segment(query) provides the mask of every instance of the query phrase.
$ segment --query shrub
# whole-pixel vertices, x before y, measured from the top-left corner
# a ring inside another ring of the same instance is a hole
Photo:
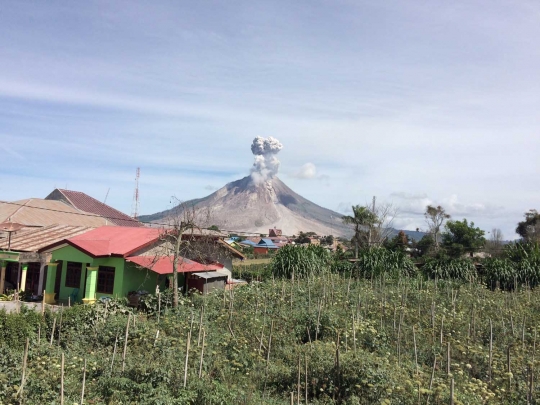
[[[400,276],[409,276],[414,274],[416,269],[412,260],[406,255],[399,251],[391,251],[384,248],[373,248],[371,249],[360,250],[356,264],[358,275],[367,278],[379,277],[383,274],[395,277]]]
[[[431,258],[427,259],[422,268],[423,273],[429,278],[435,279],[433,278],[448,280],[471,281],[477,277],[476,268],[472,260],[464,258],[446,258]]]
[[[276,254],[272,262],[272,271],[274,276],[282,278],[302,278],[315,276],[327,272],[330,267],[331,257],[329,252],[321,246],[311,245],[306,247],[291,245],[284,245]]]
[[[515,288],[515,283],[517,275],[517,268],[515,263],[508,259],[493,258],[489,258],[484,261],[484,275],[486,286],[492,290],[499,288],[505,290],[511,290]]]

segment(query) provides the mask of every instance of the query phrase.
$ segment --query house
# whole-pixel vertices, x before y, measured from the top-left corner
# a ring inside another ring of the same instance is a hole
[[[97,227],[112,224],[106,218],[86,213],[79,210],[60,201],[48,200],[32,198],[12,202],[0,201],[0,223],[9,222],[22,224],[24,229],[36,228],[53,225],[68,225],[92,227]]]
[[[268,236],[272,238],[273,237],[281,237],[282,235],[282,230],[274,227],[273,229],[269,229],[269,233]]]
[[[87,232],[93,228],[81,226],[61,225],[51,225],[43,227],[19,231],[9,238],[0,240],[0,293],[7,289],[16,289],[18,285],[20,290],[36,296],[42,294],[48,268],[47,264],[50,260],[50,255],[37,253],[43,248],[53,243]]]
[[[54,189],[44,200],[53,200],[60,201],[78,210],[86,212],[108,219],[110,223],[120,226],[139,227],[144,226],[142,223],[131,217],[121,212],[106,204],[101,202],[90,196],[82,192],[62,189]]]
[[[278,248],[279,247],[275,245],[271,239],[267,238],[262,238],[260,242],[256,245],[254,247],[254,254],[266,255],[268,254],[270,250],[277,250]]]
[[[72,301],[92,302],[103,297],[126,297],[129,292],[144,290],[152,293],[158,287],[163,290],[170,282],[170,278],[173,272],[173,259],[170,247],[170,239],[171,231],[155,228],[109,226],[98,228],[42,248],[40,252],[49,253],[51,258],[47,275],[45,301],[52,304],[55,300],[66,301],[70,297]],[[189,245],[192,251],[186,250],[178,260],[177,270],[180,274],[179,283],[186,291],[189,287],[185,274],[220,271],[227,277],[230,273],[224,264],[217,261],[216,257],[227,263],[226,256],[236,254],[244,257],[219,239],[213,238],[205,242],[206,251],[197,249],[197,244],[203,244],[203,235],[182,235],[182,239],[193,237]],[[186,255],[199,255],[196,260]],[[232,270],[232,258],[229,266]]]
[[[89,230],[98,227],[110,224],[107,219],[83,212],[60,201],[31,198],[12,202],[0,201],[0,264],[0,294],[6,289],[19,288],[34,295],[42,294],[46,270],[49,259],[37,251],[44,246]]]

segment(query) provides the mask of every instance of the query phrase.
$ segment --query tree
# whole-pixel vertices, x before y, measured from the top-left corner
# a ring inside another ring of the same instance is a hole
[[[220,231],[219,227],[216,225],[211,225],[208,229],[208,230],[219,231]]]
[[[351,241],[355,248],[355,258],[358,258],[358,249],[367,234],[367,245],[370,246],[371,242],[369,230],[371,228],[377,223],[378,219],[376,215],[366,206],[354,205],[352,208],[353,216],[343,216],[342,219],[343,223],[353,225],[354,229],[354,235]]]
[[[394,219],[397,215],[397,210],[391,203],[375,204],[375,197],[373,197],[371,211],[375,214],[377,221],[370,226],[369,233],[369,241],[368,245],[371,247],[382,247],[385,242],[390,238],[394,231],[392,224]]]
[[[390,250],[394,251],[398,251],[405,252],[409,246],[410,240],[403,230],[400,230],[398,234],[391,239],[387,239],[384,243],[384,247]]]
[[[200,238],[196,241],[193,235],[204,235],[201,226],[205,226],[211,216],[209,210],[201,210],[197,211],[194,206],[188,206],[180,202],[171,212],[167,219],[168,223],[163,231],[161,237],[162,245],[155,251],[157,260],[160,257],[168,257],[172,259],[173,274],[172,277],[173,299],[173,306],[176,308],[179,302],[178,287],[178,269],[181,268],[185,259],[190,259],[198,261],[204,256],[208,256],[208,247],[200,248],[206,244],[201,242]]]
[[[446,231],[442,235],[442,245],[450,256],[455,257],[460,257],[467,253],[472,257],[474,252],[477,251],[485,246],[486,241],[484,237],[484,231],[479,228],[474,228],[474,222],[468,223],[466,219],[462,221],[448,221],[445,227]]]
[[[502,256],[503,250],[503,242],[504,238],[501,230],[497,228],[493,228],[490,234],[490,239],[486,243],[486,249],[492,257]]]
[[[540,214],[536,209],[532,209],[524,214],[525,220],[518,223],[516,231],[525,241],[529,242],[540,241]]]
[[[326,245],[333,246],[334,242],[334,236],[332,235],[326,235],[328,236],[323,236],[321,239],[321,243],[322,245]]]
[[[417,242],[415,247],[419,257],[425,256],[431,253],[434,249],[435,244],[433,238],[430,234],[428,234],[423,236],[421,240]]]
[[[428,227],[429,231],[432,235],[436,250],[439,248],[439,239],[440,229],[444,222],[451,217],[441,206],[433,207],[435,206],[428,205],[424,214]]]

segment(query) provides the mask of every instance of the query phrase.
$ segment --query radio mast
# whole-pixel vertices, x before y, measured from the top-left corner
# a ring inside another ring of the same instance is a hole
[[[136,170],[135,185],[132,207],[132,216],[134,219],[138,219],[139,203],[139,183],[140,173],[140,169],[139,166]]]

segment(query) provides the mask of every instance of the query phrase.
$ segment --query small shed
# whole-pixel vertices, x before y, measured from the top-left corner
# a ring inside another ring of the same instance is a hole
[[[196,289],[202,293],[206,294],[216,289],[224,290],[227,283],[228,278],[228,274],[218,271],[213,271],[211,272],[203,272],[193,273],[188,275],[187,280],[188,290]]]

